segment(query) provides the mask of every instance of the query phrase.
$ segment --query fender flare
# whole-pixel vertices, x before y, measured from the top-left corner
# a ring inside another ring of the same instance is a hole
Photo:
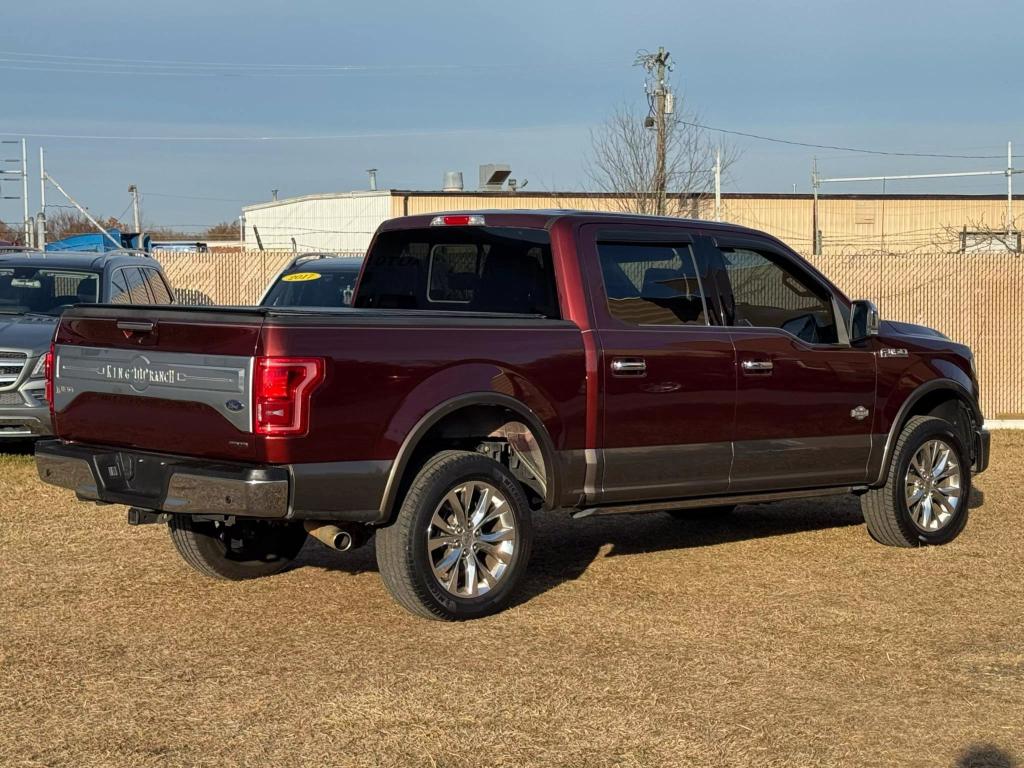
[[[952,379],[942,378],[928,381],[913,390],[900,407],[890,427],[885,444],[879,474],[872,486],[883,485],[888,474],[893,456],[895,444],[911,410],[925,396],[937,391],[945,390],[950,392],[969,407],[978,425],[983,422],[983,417],[979,406],[973,394],[960,383]]]
[[[505,408],[514,413],[527,425],[536,437],[544,459],[546,474],[546,504],[551,507],[559,497],[560,481],[556,450],[547,429],[537,415],[523,402],[510,396],[493,392],[474,392],[456,396],[434,407],[417,422],[405,437],[393,462],[385,487],[380,507],[381,521],[388,522],[397,503],[400,486],[416,448],[429,430],[447,416],[464,408],[476,406],[496,406]]]

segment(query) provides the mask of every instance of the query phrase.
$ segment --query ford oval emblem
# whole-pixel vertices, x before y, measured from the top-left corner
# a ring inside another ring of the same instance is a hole
[[[227,409],[233,412],[238,412],[242,411],[245,407],[243,403],[235,399],[226,401],[225,405]]]

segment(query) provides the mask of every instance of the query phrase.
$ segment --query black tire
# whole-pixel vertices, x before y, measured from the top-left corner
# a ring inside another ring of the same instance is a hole
[[[173,515],[168,525],[172,543],[184,561],[191,567],[207,577],[224,580],[243,580],[272,575],[284,570],[298,554],[308,536],[300,523],[253,520],[237,520],[234,525],[227,526],[221,521],[198,520],[189,515]]]
[[[530,507],[522,486],[503,465],[481,454],[463,451],[444,451],[428,460],[411,483],[394,522],[376,533],[376,558],[383,582],[396,601],[414,615],[438,620],[464,620],[478,618],[500,611],[508,605],[529,561],[533,535]],[[464,598],[451,593],[435,577],[427,542],[431,521],[447,495],[470,481],[482,481],[501,492],[508,504],[518,536],[503,575],[486,594]]]
[[[667,514],[674,518],[684,520],[691,519],[711,519],[728,516],[734,512],[737,505],[716,505],[718,506],[691,508],[687,509],[668,510]]]
[[[946,544],[956,538],[967,524],[971,484],[971,462],[961,434],[953,425],[943,419],[924,416],[910,418],[901,432],[894,447],[893,456],[884,486],[869,490],[860,497],[861,507],[869,533],[875,541],[888,546],[909,547]],[[960,474],[960,496],[955,512],[944,526],[934,531],[925,531],[915,524],[906,503],[906,487],[905,480],[911,460],[916,452],[931,439],[939,439],[951,447],[959,464]]]

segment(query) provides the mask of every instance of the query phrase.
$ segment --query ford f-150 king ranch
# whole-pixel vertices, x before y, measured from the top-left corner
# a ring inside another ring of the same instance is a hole
[[[563,509],[576,517],[713,507],[725,512],[735,505],[851,492],[859,495],[869,533],[880,543],[902,547],[949,542],[965,528],[972,475],[985,470],[989,454],[971,351],[929,329],[881,322],[870,302],[848,300],[828,279],[779,241],[758,231],[709,222],[568,211],[489,211],[400,218],[384,223],[372,239],[351,309],[79,307],[63,314],[47,366],[57,439],[37,445],[38,472],[44,481],[71,489],[82,499],[129,505],[129,522],[167,522],[173,543],[187,564],[212,577],[239,579],[278,572],[296,556],[309,534],[340,550],[359,545],[374,531],[380,575],[399,604],[422,616],[450,619],[479,617],[507,605],[530,557],[533,513]]]

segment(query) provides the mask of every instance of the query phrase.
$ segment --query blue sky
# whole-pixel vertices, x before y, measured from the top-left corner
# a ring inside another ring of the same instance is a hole
[[[605,0],[498,3],[209,0],[89,1],[51,0],[44,5],[7,2],[3,12],[5,35],[0,47],[0,132],[148,137],[350,136],[343,139],[251,142],[30,138],[33,174],[37,146],[46,146],[48,171],[97,214],[120,215],[128,205],[127,184],[140,186],[147,223],[199,227],[237,216],[242,202],[268,199],[273,187],[283,196],[366,187],[365,168],[378,167],[380,187],[438,188],[444,169],[462,170],[472,186],[480,162],[510,162],[515,176],[545,191],[582,188],[589,132],[619,103],[642,100],[642,72],[631,65],[637,49],[666,46],[676,62],[675,87],[710,125],[808,142],[915,152],[1001,154],[1013,138],[1024,155],[1024,104],[1019,97],[1021,55],[1014,36],[1024,21],[1024,7],[1014,2],[791,2],[609,2]],[[995,168],[999,161],[921,159],[857,155],[732,138],[742,155],[726,182],[729,191],[808,191],[812,155],[829,176]],[[1002,193],[1002,178],[889,184],[889,191]],[[20,219],[20,202],[0,200],[0,218]],[[42,56],[99,57],[137,63],[96,62]],[[139,64],[139,60],[203,64]],[[37,183],[30,194],[37,208]]]

